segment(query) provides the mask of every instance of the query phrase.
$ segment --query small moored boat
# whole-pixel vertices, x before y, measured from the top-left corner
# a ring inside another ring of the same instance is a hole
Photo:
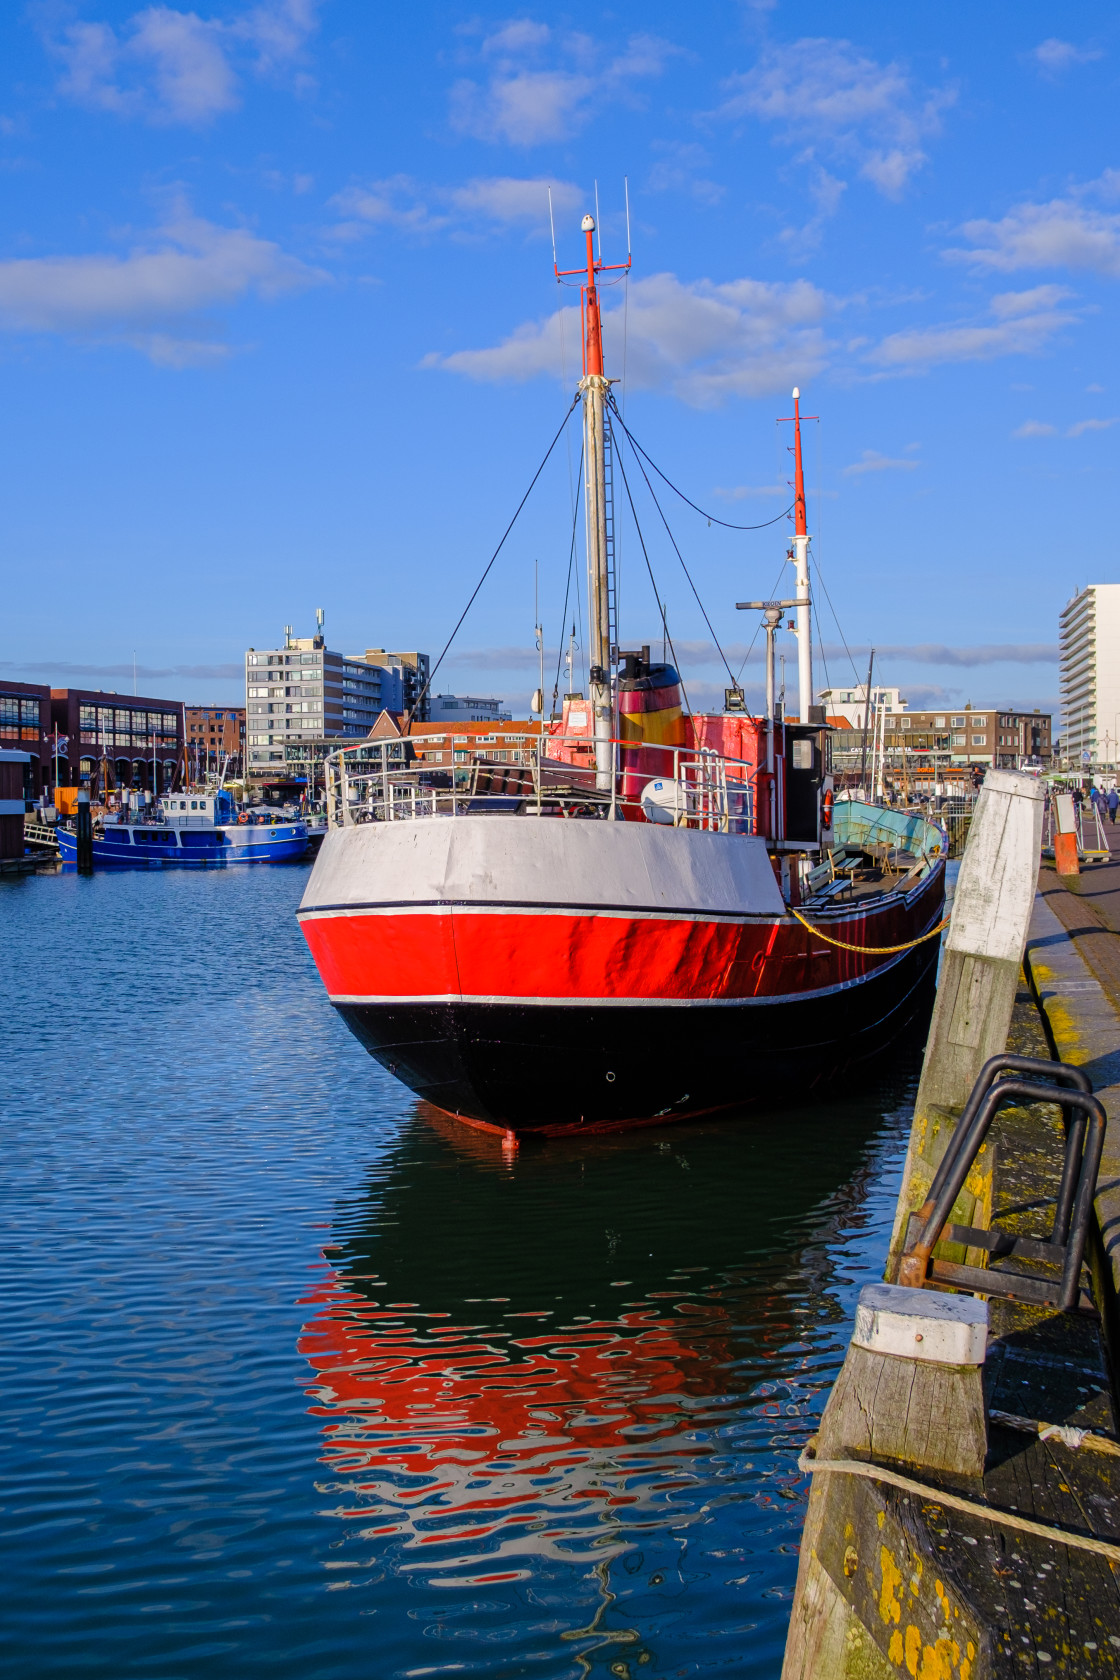
[[[224,867],[232,864],[289,862],[304,856],[309,845],[306,825],[301,821],[241,820],[231,795],[222,789],[204,794],[184,792],[164,796],[152,818],[104,823],[93,835],[93,866],[169,867]],[[77,863],[77,835],[71,830],[58,828],[59,851],[64,865]]]

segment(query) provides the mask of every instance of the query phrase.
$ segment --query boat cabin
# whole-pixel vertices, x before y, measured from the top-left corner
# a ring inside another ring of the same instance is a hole
[[[222,789],[206,794],[183,791],[163,798],[159,803],[165,823],[174,828],[197,828],[210,827],[237,822],[237,815],[232,795]]]

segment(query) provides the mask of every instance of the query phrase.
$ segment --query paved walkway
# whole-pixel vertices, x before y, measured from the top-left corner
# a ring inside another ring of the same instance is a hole
[[[1077,949],[1116,1007],[1120,1006],[1120,826],[1106,821],[1104,827],[1112,855],[1109,862],[1083,863],[1081,874],[1074,878],[1062,878],[1057,875],[1052,861],[1044,861],[1039,875],[1039,889],[1048,906],[1056,915],[1073,940]]]

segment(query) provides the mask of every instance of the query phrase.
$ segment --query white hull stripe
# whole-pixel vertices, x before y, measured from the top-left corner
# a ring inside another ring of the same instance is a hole
[[[629,920],[648,919],[732,924],[797,925],[763,911],[667,907],[606,906],[597,904],[497,903],[445,900],[420,902],[403,901],[380,904],[341,904],[311,907],[297,911],[298,920],[329,920],[337,918],[412,915],[483,915],[590,916]],[[868,922],[893,909],[914,910],[918,901],[911,897],[861,903],[857,916],[850,909],[839,911],[813,911],[814,921],[833,928],[856,920]]]

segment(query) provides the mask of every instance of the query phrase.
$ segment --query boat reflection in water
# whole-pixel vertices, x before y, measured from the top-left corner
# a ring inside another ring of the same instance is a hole
[[[847,1277],[835,1270],[874,1226],[889,1223],[894,1191],[878,1190],[885,1164],[901,1158],[903,1088],[814,1112],[580,1139],[503,1155],[500,1140],[468,1131],[423,1105],[362,1197],[339,1211],[300,1347],[314,1370],[310,1408],[323,1424],[326,1508],[345,1533],[332,1584],[369,1588],[387,1616],[430,1615],[429,1637],[501,1646],[503,1658],[542,1672],[639,1672],[635,1663],[685,1673],[734,1661],[739,1672],[775,1672],[795,1569],[804,1487],[795,1460],[843,1351]]]

